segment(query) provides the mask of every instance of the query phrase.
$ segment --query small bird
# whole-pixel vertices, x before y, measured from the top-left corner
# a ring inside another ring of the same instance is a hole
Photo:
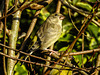
[[[31,46],[29,50],[33,51],[29,53],[31,54],[35,51],[34,50],[40,49],[41,50],[47,50],[48,46],[49,47],[56,42],[59,38],[61,34],[62,30],[62,20],[66,17],[59,13],[54,13],[50,15],[46,20],[40,27],[36,34],[37,38],[37,40],[34,45]]]

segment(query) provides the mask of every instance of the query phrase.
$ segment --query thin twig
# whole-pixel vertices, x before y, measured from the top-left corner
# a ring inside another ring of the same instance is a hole
[[[98,52],[100,51],[100,48],[97,49],[89,50],[77,52],[75,52],[65,54],[65,56],[68,56],[68,54],[71,56],[73,56],[78,55],[91,53]]]
[[[100,50],[100,48],[97,49],[89,50],[84,51],[76,52],[69,53],[70,56],[73,56],[78,55],[91,53],[95,52],[99,52]],[[0,43],[1,46],[4,46],[9,49],[14,50],[21,53],[26,55],[29,56],[34,57],[35,59],[34,55],[29,55],[29,54],[22,51],[20,51],[16,49],[14,49],[8,46],[6,46]],[[68,56],[68,53],[66,53],[64,57]],[[60,53],[56,53],[59,55],[60,57]],[[42,59],[41,58],[41,60],[42,60]]]
[[[61,6],[61,2],[62,1],[58,0],[56,11],[56,13],[60,13]]]
[[[7,13],[13,9],[16,5],[14,4],[7,12]]]
[[[84,34],[82,34],[82,51],[84,51]],[[84,68],[83,58],[84,56],[82,53],[82,67]]]
[[[73,25],[78,32],[79,32],[79,30],[76,26],[71,17],[71,12],[69,8],[68,12],[69,10],[69,16]]]
[[[6,24],[7,18],[5,16],[4,23],[4,36],[3,34],[4,38],[4,45],[6,45],[6,40],[5,42],[6,38]],[[6,66],[5,56],[3,56],[3,64],[4,74],[7,75]],[[8,1],[7,3],[7,0],[5,0],[5,12],[4,13],[6,16],[8,7],[9,1],[9,0]],[[7,54],[6,53],[6,49],[7,48],[3,47],[3,53]]]

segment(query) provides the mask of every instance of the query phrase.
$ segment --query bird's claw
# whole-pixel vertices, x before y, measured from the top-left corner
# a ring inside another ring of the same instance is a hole
[[[58,52],[56,51],[54,51],[50,49],[45,49],[46,51],[50,51],[50,55],[49,53],[50,57],[53,53],[58,54]]]

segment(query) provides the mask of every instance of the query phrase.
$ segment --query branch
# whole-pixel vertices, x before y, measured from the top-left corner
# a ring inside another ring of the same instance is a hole
[[[65,57],[69,55],[71,56],[78,55],[91,53],[95,52],[99,52],[100,50],[100,48],[97,49],[89,50],[77,52],[69,53],[65,54]]]
[[[6,25],[7,19],[5,16],[4,21],[4,36],[3,34],[4,38],[4,42],[3,40],[5,46],[6,44],[6,27],[7,29]],[[5,0],[5,4],[4,9],[5,7],[4,11],[4,15],[8,14],[7,13],[8,8],[9,4],[9,0]],[[3,64],[4,74],[7,75],[6,66],[7,68],[6,63],[5,56],[3,56]],[[4,46],[3,49],[3,53],[5,53],[6,55],[7,52]]]
[[[16,48],[16,44],[18,35],[18,31],[20,22],[21,15],[21,11],[18,11],[14,14],[11,28],[11,35],[9,37],[9,46],[13,48]],[[14,70],[12,69],[14,69],[15,61],[11,59],[8,58],[7,63],[7,75],[13,75]],[[14,57],[15,57],[15,51],[14,51],[10,49],[9,48],[8,55]],[[17,0],[15,0],[15,3],[17,3]],[[17,7],[15,7],[15,10],[17,10]]]

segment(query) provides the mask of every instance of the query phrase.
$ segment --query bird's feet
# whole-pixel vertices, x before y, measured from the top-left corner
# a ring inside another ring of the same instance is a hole
[[[50,52],[49,56],[50,54],[50,57],[53,53],[54,54],[58,55],[58,52],[56,51],[54,51],[50,49],[46,49],[41,52]]]

